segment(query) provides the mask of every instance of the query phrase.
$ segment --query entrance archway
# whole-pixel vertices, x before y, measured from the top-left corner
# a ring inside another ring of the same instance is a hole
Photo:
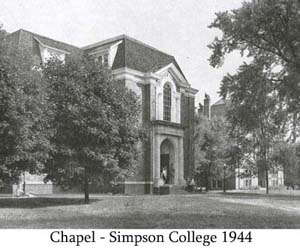
[[[165,184],[174,184],[175,168],[174,164],[175,160],[175,151],[174,146],[171,141],[167,138],[161,143],[160,152],[160,169],[161,177],[164,181]]]

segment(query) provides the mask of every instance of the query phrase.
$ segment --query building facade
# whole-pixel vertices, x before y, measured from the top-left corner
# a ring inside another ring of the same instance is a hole
[[[148,132],[149,139],[140,145],[141,153],[134,175],[123,182],[119,182],[124,193],[131,194],[158,193],[161,187],[179,187],[185,185],[185,180],[192,175],[194,168],[194,154],[193,139],[194,131],[195,95],[198,91],[191,87],[174,57],[125,35],[119,36],[80,48],[23,30],[17,30],[6,38],[17,49],[26,49],[30,51],[37,65],[44,63],[54,55],[63,60],[68,56],[86,54],[100,60],[105,66],[109,67],[114,78],[134,91],[139,97],[141,104],[141,124]],[[27,185],[31,183],[27,181]]]

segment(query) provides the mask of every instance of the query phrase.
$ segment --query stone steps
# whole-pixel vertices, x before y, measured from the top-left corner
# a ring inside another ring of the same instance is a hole
[[[185,190],[185,187],[180,185],[171,185],[170,190],[170,194],[188,194],[189,192]]]
[[[190,193],[186,191],[184,187],[185,186],[177,185],[165,185],[161,186],[159,190],[159,194],[163,195],[172,194],[186,194]]]

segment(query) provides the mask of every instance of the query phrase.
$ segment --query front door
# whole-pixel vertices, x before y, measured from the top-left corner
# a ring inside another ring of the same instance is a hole
[[[163,177],[165,183],[167,184],[169,183],[170,173],[170,155],[168,154],[161,154],[161,159],[160,163],[161,167],[161,171],[162,179]]]

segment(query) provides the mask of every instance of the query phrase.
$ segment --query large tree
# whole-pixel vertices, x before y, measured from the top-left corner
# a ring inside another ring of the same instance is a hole
[[[224,119],[220,118],[213,118],[212,121],[201,115],[196,119],[195,136],[195,161],[197,165],[195,173],[197,178],[198,184],[201,183],[201,186],[205,186],[207,192],[210,188],[210,182],[212,179],[219,180],[224,179],[224,170],[226,167],[226,177],[232,172],[234,166],[231,162],[230,154],[229,150],[231,149],[233,144],[230,142],[229,137],[227,131],[227,125]]]
[[[49,141],[51,135],[51,131],[48,127],[46,96],[41,79],[41,74],[38,70],[33,70],[33,63],[29,54],[25,51],[19,52],[11,48],[5,39],[7,34],[2,29],[0,32],[0,186],[18,182],[18,178],[23,172],[28,171],[34,173],[40,173],[42,170],[48,158],[48,153],[51,148]]]
[[[290,139],[294,142],[299,135],[300,105],[300,59],[300,33],[299,29],[300,23],[300,2],[296,0],[284,0],[280,1],[274,0],[259,0],[255,1],[244,2],[239,9],[217,13],[217,17],[209,27],[219,29],[223,34],[221,38],[217,37],[209,46],[213,52],[210,58],[210,64],[215,67],[222,66],[226,54],[236,51],[240,51],[242,55],[247,57],[254,64],[258,62],[264,66],[263,70],[274,85],[273,89],[277,96],[284,105],[289,116],[291,133]]]
[[[289,188],[290,186],[294,189],[295,186],[300,186],[300,144],[298,143],[289,144],[285,142],[279,142],[274,146],[274,150],[272,158],[278,167],[283,168],[284,174],[284,182]]]
[[[255,152],[254,153],[257,158],[257,164],[265,170],[267,191],[268,193],[268,170],[270,166],[271,149],[274,143],[285,138],[284,132],[289,131],[290,138],[294,143],[298,135],[299,127],[300,89],[299,85],[300,79],[299,64],[300,33],[298,29],[300,22],[300,2],[292,0],[275,1],[271,0],[244,2],[239,9],[218,13],[216,19],[209,27],[218,28],[223,34],[221,38],[216,37],[214,41],[209,46],[213,52],[210,58],[210,64],[215,67],[222,66],[225,56],[234,51],[240,51],[242,56],[247,57],[248,62],[241,65],[239,69],[235,75],[228,75],[223,79],[221,87],[221,96],[229,97],[232,102],[231,109],[228,114],[229,120],[234,128],[240,129],[244,135],[250,136],[254,143]]]
[[[271,162],[271,153],[273,144],[283,136],[279,135],[284,131],[284,125],[286,118],[282,105],[279,101],[274,89],[274,85],[272,81],[268,79],[267,74],[264,70],[264,63],[255,62],[257,63],[245,64],[240,67],[236,75],[228,75],[223,79],[220,92],[224,97],[229,96],[231,103],[227,113],[228,120],[231,125],[232,134],[238,132],[252,141],[253,147],[252,155],[256,157],[257,165],[261,171],[265,171],[266,183],[266,189],[268,194],[268,173]]]
[[[70,58],[64,63],[54,59],[48,62],[43,69],[44,78],[48,85],[49,103],[53,111],[52,124],[55,134],[51,141],[55,146],[55,150],[47,167],[48,179],[64,187],[82,186],[85,196],[85,202],[89,203],[89,185],[97,183],[104,180],[108,181],[128,176],[136,159],[138,142],[141,137],[139,117],[140,110],[139,101],[135,93],[127,89],[123,83],[112,79],[108,70],[92,58],[81,57],[79,58]]]

